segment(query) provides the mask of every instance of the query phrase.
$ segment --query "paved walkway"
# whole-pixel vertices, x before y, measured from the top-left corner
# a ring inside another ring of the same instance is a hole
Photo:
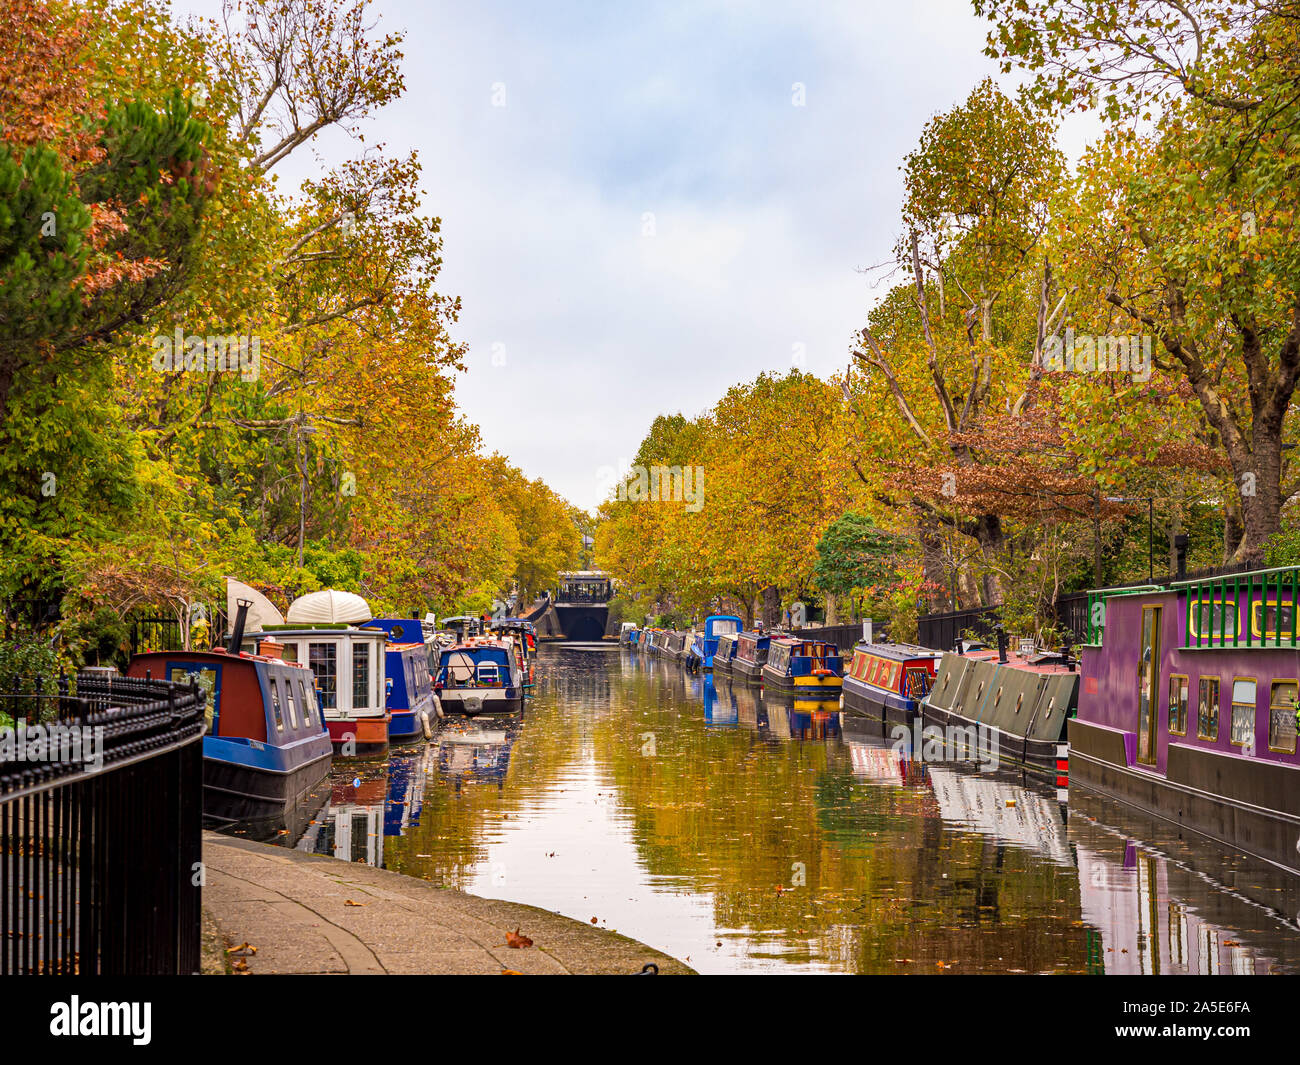
[[[242,959],[253,974],[500,974],[506,971],[528,974],[633,974],[652,961],[663,974],[693,972],[689,967],[634,940],[535,907],[481,898],[386,870],[205,832],[203,846],[206,880],[204,891],[206,971],[221,971],[225,949],[246,943],[258,949]],[[508,947],[507,930],[533,939],[531,948]]]

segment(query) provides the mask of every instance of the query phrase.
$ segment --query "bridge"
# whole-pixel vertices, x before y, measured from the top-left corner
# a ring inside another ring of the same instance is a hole
[[[536,624],[540,638],[579,642],[597,642],[612,634],[607,601],[613,596],[609,575],[599,571],[573,571],[559,574],[559,587],[554,599],[544,597],[525,615]]]

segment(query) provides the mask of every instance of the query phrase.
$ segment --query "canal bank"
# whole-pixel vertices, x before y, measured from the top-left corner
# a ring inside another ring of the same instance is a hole
[[[205,931],[205,974],[226,971],[225,951],[248,944],[234,956],[253,974],[576,974],[613,975],[638,973],[648,964],[657,965],[661,974],[692,974],[690,967],[635,940],[532,906],[480,897],[379,868],[206,832],[203,839]],[[506,937],[516,931],[533,941],[530,947],[510,947]]]

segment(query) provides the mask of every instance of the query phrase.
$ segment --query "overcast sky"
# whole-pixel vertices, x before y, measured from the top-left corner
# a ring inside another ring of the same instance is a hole
[[[457,383],[458,403],[481,430],[485,444],[582,507],[596,506],[611,467],[628,462],[656,414],[680,411],[692,417],[712,405],[730,385],[797,364],[824,377],[846,364],[849,340],[884,287],[859,270],[888,259],[899,231],[902,162],[929,117],[960,102],[996,65],[981,54],[986,29],[966,0],[752,3],[735,0],[617,3],[377,0],[382,30],[406,30],[405,95],[366,124],[366,144],[382,141],[393,155],[420,150],[429,213],[442,217],[445,242],[441,291],[464,302],[457,334],[469,344],[468,371]],[[329,136],[315,143],[322,165],[330,166],[362,147],[344,137]],[[310,172],[315,161],[303,150],[281,180]],[[218,4],[183,0],[177,9],[211,12]]]

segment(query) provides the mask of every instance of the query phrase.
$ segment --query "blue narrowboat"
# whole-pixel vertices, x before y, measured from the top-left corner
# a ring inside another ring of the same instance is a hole
[[[763,669],[767,661],[770,648],[771,636],[768,632],[739,632],[731,661],[732,675],[746,681],[757,683],[761,682]]]
[[[824,641],[782,636],[771,640],[766,664],[762,667],[762,679],[765,687],[784,692],[796,692],[806,697],[812,694],[838,693],[842,686],[843,670],[843,659],[837,646]]]
[[[688,664],[695,668],[701,668],[710,672],[714,667],[714,657],[718,648],[719,638],[723,635],[733,635],[739,633],[743,627],[741,619],[734,615],[710,615],[705,622],[703,632],[694,634],[688,654]]]
[[[153,676],[184,684],[194,679],[208,694],[207,726],[203,741],[203,812],[206,821],[216,825],[238,822],[291,821],[296,809],[327,776],[333,755],[330,737],[318,701],[312,670],[303,664],[283,661],[279,644],[264,639],[257,653],[240,652],[247,607],[242,603],[228,647],[203,651],[161,651],[135,655],[129,664],[128,677]]]
[[[732,634],[724,633],[719,635],[717,646],[713,656],[713,669],[715,673],[731,673],[734,653],[738,646],[739,632]]]
[[[523,678],[513,638],[474,637],[445,649],[442,654],[435,687],[445,713],[474,716],[480,713],[504,713],[519,710],[523,696]]]
[[[368,621],[366,626],[382,629],[389,638],[385,648],[386,704],[391,715],[389,723],[389,743],[396,744],[416,742],[431,736],[437,708],[433,687],[433,673],[436,668],[436,645],[426,645],[421,624],[418,619],[385,618]]]

